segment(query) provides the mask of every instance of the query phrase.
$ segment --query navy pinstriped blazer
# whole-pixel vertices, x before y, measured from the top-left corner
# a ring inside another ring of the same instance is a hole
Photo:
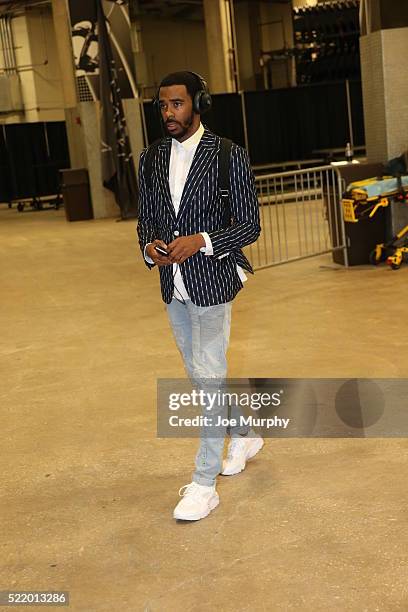
[[[218,182],[218,154],[220,147],[220,138],[206,128],[195,153],[185,185],[177,217],[171,198],[168,178],[171,149],[171,136],[161,141],[155,154],[152,169],[152,190],[147,187],[144,171],[146,148],[141,154],[139,168],[139,216],[137,228],[142,255],[146,245],[156,239],[161,239],[168,245],[177,235],[184,236],[202,232],[208,232],[215,253],[210,257],[199,251],[179,266],[185,286],[192,302],[198,306],[209,306],[231,301],[243,286],[236,268],[237,264],[253,274],[252,266],[242,252],[241,248],[255,241],[260,233],[259,211],[254,179],[246,150],[236,144],[232,144],[230,166],[230,206],[233,223],[225,228],[225,206],[220,194]],[[163,302],[169,303],[172,299],[174,290],[172,266],[159,266]],[[143,260],[149,268],[155,266]],[[230,255],[219,259],[225,252]]]

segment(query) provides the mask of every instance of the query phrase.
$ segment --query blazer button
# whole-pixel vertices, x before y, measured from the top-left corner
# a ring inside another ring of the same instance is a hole
[[[179,233],[181,233],[177,230],[175,230],[174,233],[175,236],[179,236]]]

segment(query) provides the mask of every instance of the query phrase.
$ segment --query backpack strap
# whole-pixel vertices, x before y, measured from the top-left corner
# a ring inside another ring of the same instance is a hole
[[[231,225],[231,214],[229,202],[230,191],[229,170],[231,153],[232,141],[226,138],[221,138],[219,157],[219,171],[218,178],[221,197],[225,208],[224,219],[224,225],[227,227]]]
[[[228,227],[231,223],[231,215],[229,203],[230,187],[229,174],[229,170],[231,153],[232,141],[226,138],[221,138],[219,156],[219,175],[218,177],[220,192],[225,209],[224,220],[224,225]],[[144,168],[144,173],[148,190],[152,191],[152,184],[153,164],[157,149],[161,141],[160,139],[151,144],[148,148],[146,154]]]

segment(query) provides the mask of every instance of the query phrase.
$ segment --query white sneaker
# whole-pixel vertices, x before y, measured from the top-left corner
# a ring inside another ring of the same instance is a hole
[[[227,459],[223,461],[223,466],[222,475],[234,475],[240,473],[246,467],[246,461],[255,456],[260,451],[264,444],[263,438],[257,437],[240,437],[233,437],[229,443]]]
[[[189,520],[193,521],[201,519],[207,516],[219,503],[219,496],[214,486],[206,486],[200,485],[195,482],[193,482],[180,488],[179,495],[183,498],[177,505],[173,513],[173,518],[181,520]]]

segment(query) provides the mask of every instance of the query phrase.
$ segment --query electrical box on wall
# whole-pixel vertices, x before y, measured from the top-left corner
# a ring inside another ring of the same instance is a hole
[[[6,113],[24,111],[19,74],[0,74],[0,113]]]

